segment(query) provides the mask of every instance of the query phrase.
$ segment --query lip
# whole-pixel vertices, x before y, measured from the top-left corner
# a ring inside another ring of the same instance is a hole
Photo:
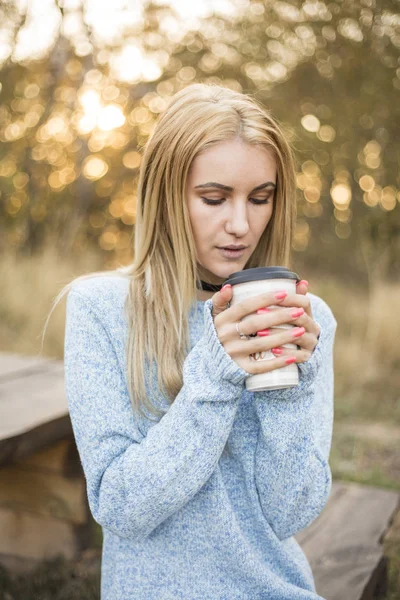
[[[231,245],[233,246],[223,247],[218,247],[219,249],[236,250],[243,250],[247,248],[249,246],[245,246],[241,245],[237,246]]]
[[[236,259],[242,256],[247,248],[238,249],[240,250],[235,250],[223,248],[218,248],[217,246],[217,248],[225,258],[232,258]]]

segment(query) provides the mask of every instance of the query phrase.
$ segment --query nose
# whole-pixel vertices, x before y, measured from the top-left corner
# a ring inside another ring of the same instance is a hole
[[[226,223],[225,228],[228,233],[237,237],[242,237],[246,235],[249,229],[248,219],[247,212],[247,204],[246,200],[243,202],[240,201],[231,203],[230,210]]]

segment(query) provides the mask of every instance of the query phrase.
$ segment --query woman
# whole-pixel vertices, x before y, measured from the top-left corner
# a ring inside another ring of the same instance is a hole
[[[145,148],[139,176],[134,264],[111,273],[98,273],[75,279],[61,294],[68,290],[65,344],[65,381],[72,425],[86,479],[89,507],[103,531],[101,600],[273,600],[318,599],[310,566],[293,535],[313,521],[323,509],[330,491],[331,475],[328,463],[333,417],[333,377],[332,354],[336,321],[324,300],[307,292],[307,281],[298,283],[296,294],[259,296],[230,307],[231,288],[221,286],[230,273],[255,266],[288,265],[295,218],[295,172],[293,155],[285,136],[274,118],[251,98],[216,85],[193,84],[177,93],[161,116]],[[299,366],[299,386],[253,393],[244,388],[248,375],[284,367],[289,359]],[[290,329],[267,336],[269,326],[289,322],[297,326],[296,352],[281,346],[293,340]],[[276,358],[266,361],[249,360],[252,353],[273,348]],[[244,245],[245,249],[232,258],[220,247]]]

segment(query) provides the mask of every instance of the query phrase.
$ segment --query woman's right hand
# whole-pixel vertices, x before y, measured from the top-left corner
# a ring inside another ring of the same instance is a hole
[[[233,294],[231,287],[224,287],[212,297],[212,314],[216,331],[219,339],[225,350],[240,367],[250,374],[257,374],[264,373],[287,366],[291,362],[303,362],[308,356],[303,358],[297,350],[291,351],[285,348],[282,355],[268,360],[254,360],[250,356],[258,352],[265,352],[289,343],[296,344],[296,340],[305,332],[294,338],[293,334],[294,328],[274,329],[267,335],[261,336],[257,333],[269,327],[288,323],[301,327],[309,318],[304,310],[302,315],[295,317],[291,316],[294,308],[299,309],[303,303],[305,308],[309,301],[304,294],[294,294],[293,298],[298,306],[275,307],[286,299],[277,299],[274,291],[261,294],[244,300],[232,306],[228,306]],[[236,328],[236,323],[240,323],[239,328],[242,334],[255,336],[247,339],[241,339]],[[267,308],[274,305],[271,309],[257,314],[257,310]],[[287,362],[291,356],[295,359]]]

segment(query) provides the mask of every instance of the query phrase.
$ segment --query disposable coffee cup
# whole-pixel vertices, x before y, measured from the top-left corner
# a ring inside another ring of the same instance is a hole
[[[296,285],[300,280],[297,274],[282,266],[273,266],[248,269],[232,273],[224,283],[232,285],[232,298],[230,307],[248,298],[268,292],[274,292],[283,290],[289,293],[296,293]],[[250,391],[259,391],[272,390],[295,386],[299,384],[299,372],[297,363],[293,363],[269,372],[252,375],[245,379],[246,389]],[[250,355],[250,360],[270,360],[277,357],[270,351]],[[289,323],[272,326],[268,329],[274,330],[289,329],[297,326]],[[294,342],[281,345],[285,348],[296,350],[298,347]],[[269,305],[270,310],[282,308],[278,305]],[[251,314],[240,321],[245,321]]]

